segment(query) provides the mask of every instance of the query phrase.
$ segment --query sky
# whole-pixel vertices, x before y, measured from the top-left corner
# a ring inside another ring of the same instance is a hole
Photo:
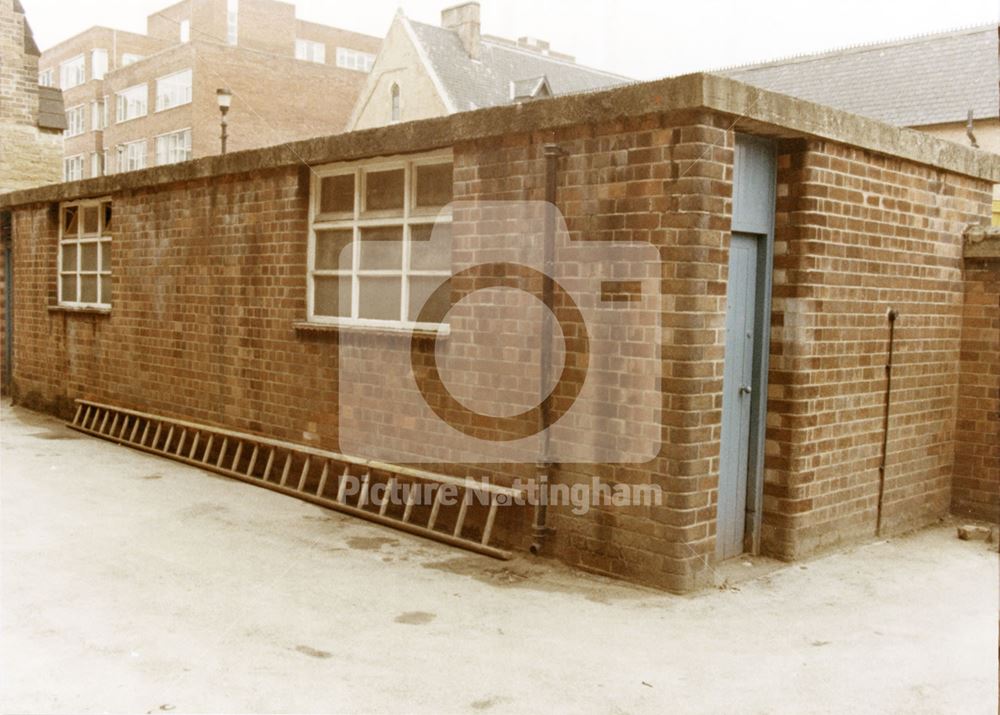
[[[483,33],[512,38],[530,36],[549,41],[553,50],[573,54],[580,63],[623,74],[636,79],[648,79],[762,61],[854,45],[997,22],[1000,17],[1000,0],[683,0],[480,0]],[[44,50],[96,24],[137,32],[145,32],[145,16],[172,4],[174,0],[22,0],[37,43]],[[383,37],[399,7],[412,19],[438,25],[442,8],[455,4],[458,0],[293,0],[298,18]]]

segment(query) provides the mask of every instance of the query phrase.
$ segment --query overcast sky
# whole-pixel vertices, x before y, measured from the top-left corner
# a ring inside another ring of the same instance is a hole
[[[704,69],[710,69],[863,43],[995,22],[1000,18],[1000,0],[842,0],[819,2],[804,0],[570,0],[481,0],[483,33],[513,38],[526,35],[550,41],[553,49],[575,55],[579,62],[640,79],[649,79]],[[146,15],[173,4],[173,0],[21,0],[39,45],[43,50],[96,24],[144,33]],[[300,18],[383,37],[398,6],[412,19],[438,24],[441,8],[456,4],[456,0],[294,0]]]

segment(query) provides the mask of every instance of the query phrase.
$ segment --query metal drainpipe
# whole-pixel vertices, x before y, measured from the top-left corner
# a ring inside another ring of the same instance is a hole
[[[879,468],[879,482],[876,521],[876,536],[879,536],[881,532],[887,458],[887,446],[889,423],[889,416],[891,393],[892,365],[894,342],[894,332],[895,322],[899,314],[895,309],[890,309],[887,315],[889,322],[888,356],[885,367],[886,375],[886,384],[884,406],[883,430],[881,450],[881,458]]]
[[[543,312],[540,351],[539,376],[539,401],[542,405],[538,418],[538,425],[541,442],[540,449],[540,458],[536,463],[536,477],[538,488],[538,500],[535,505],[533,529],[533,542],[530,547],[530,552],[537,555],[541,552],[546,538],[553,531],[547,524],[547,507],[549,472],[554,465],[550,460],[550,442],[548,430],[550,416],[545,399],[548,395],[547,388],[550,379],[551,345],[553,334],[553,277],[555,257],[555,224],[558,159],[566,153],[558,145],[549,142],[542,147],[545,160],[545,197],[546,207],[544,221],[543,270],[544,276],[542,290],[543,302],[546,308]]]

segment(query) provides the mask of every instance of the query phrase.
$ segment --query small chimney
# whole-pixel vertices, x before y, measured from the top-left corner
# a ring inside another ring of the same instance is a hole
[[[524,36],[526,37],[520,37],[517,42],[518,46],[544,54],[548,54],[550,47],[550,43],[546,41],[537,38]]]
[[[443,28],[457,32],[465,50],[472,59],[478,60],[480,56],[480,7],[478,2],[467,2],[442,10],[441,16],[441,24]]]

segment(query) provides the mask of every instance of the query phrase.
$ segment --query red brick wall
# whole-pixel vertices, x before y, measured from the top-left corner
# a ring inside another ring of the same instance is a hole
[[[962,233],[965,225],[988,217],[989,184],[830,143],[812,142],[791,144],[780,157],[769,390],[763,543],[768,554],[793,559],[824,545],[874,535],[883,421],[889,307],[900,311],[896,332],[883,519],[884,534],[930,521],[947,511],[953,460],[962,304]]]
[[[955,514],[1000,522],[1000,241],[993,239],[995,257],[965,257],[965,298],[963,306],[958,412],[955,437],[955,460],[951,509]]]
[[[887,306],[900,309],[886,496],[886,526],[891,531],[940,515],[948,503],[958,378],[962,226],[989,214],[989,192],[985,184],[831,144],[791,144],[780,160],[764,543],[767,552],[790,559],[836,540],[872,534],[881,429]],[[57,212],[41,204],[15,210],[17,340],[16,391],[19,402],[66,413],[73,398],[84,397],[338,450],[338,333],[297,331],[293,325],[305,318],[308,170],[283,168],[115,195],[112,314],[99,316],[49,310],[55,302]],[[598,476],[604,481],[662,485],[667,501],[661,508],[599,508],[577,517],[564,507],[550,510],[551,553],[572,564],[675,590],[687,590],[708,580],[714,549],[733,142],[729,119],[690,113],[472,142],[454,147],[455,199],[540,199],[543,195],[543,144],[555,140],[568,154],[560,162],[557,202],[575,239],[650,241],[662,258],[662,437],[659,455],[647,463],[621,467],[562,465],[553,477],[561,483]],[[506,516],[499,535],[509,544],[524,546],[531,534],[522,516]],[[396,338],[372,336],[374,352],[409,349]],[[482,464],[477,471],[507,479],[523,470]],[[374,362],[373,380],[383,380]]]

